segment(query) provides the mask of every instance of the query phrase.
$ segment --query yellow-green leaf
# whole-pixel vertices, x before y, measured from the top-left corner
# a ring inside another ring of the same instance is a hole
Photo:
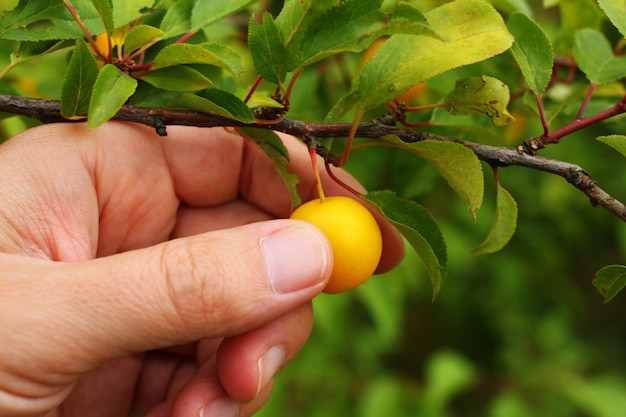
[[[380,212],[399,230],[423,261],[430,277],[433,288],[433,299],[437,296],[447,275],[447,248],[442,234],[436,221],[427,209],[415,202],[397,197],[392,191],[385,190],[372,192],[365,195],[365,199]]]
[[[479,245],[472,250],[473,255],[482,255],[494,253],[502,249],[511,239],[516,229],[517,221],[517,215],[518,211],[516,202],[509,192],[500,185],[497,188],[497,197],[495,217],[490,230],[485,240]]]
[[[592,282],[594,286],[604,297],[604,303],[611,301],[626,285],[626,266],[620,265],[610,265],[604,267],[597,272],[595,277]]]
[[[444,100],[448,105],[448,110],[455,115],[484,114],[490,118],[495,126],[504,126],[514,119],[507,109],[509,103],[510,95],[508,86],[498,79],[484,75],[457,80],[455,88]]]
[[[474,153],[462,145],[457,143],[428,140],[412,143],[403,142],[396,136],[390,135],[382,138],[380,140],[415,153],[428,161],[435,166],[457,194],[469,207],[471,214],[475,218],[475,213],[480,207],[482,203],[484,190],[484,181],[482,169],[480,162]]]
[[[364,67],[358,81],[358,89],[360,97],[360,108],[367,110],[393,99],[406,91],[413,86],[434,76],[454,68],[485,60],[501,53],[510,48],[514,39],[508,31],[500,14],[489,4],[480,0],[457,0],[427,12],[426,17],[433,30],[439,37],[420,35],[394,35],[381,46],[374,56]]]

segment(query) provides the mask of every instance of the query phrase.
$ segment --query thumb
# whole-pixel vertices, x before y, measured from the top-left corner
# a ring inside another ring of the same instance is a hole
[[[170,241],[156,246],[80,263],[56,263],[24,262],[10,277],[16,288],[0,296],[0,311],[12,318],[10,328],[1,329],[0,333],[19,334],[17,342],[28,336],[31,341],[30,360],[54,364],[64,372],[81,373],[110,358],[143,351],[192,342],[199,339],[234,335],[256,328],[283,315],[309,300],[323,289],[332,268],[332,253],[326,239],[318,229],[303,222],[288,220],[274,220]]]

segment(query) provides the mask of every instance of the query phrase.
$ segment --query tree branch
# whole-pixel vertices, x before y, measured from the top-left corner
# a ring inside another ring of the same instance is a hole
[[[356,131],[356,137],[375,139],[388,135],[395,135],[403,141],[410,143],[426,140],[453,142],[466,146],[481,160],[494,167],[520,166],[561,176],[587,196],[594,207],[599,205],[626,222],[626,206],[601,188],[585,170],[579,166],[558,160],[531,155],[515,149],[484,145],[413,129],[403,128],[377,123],[360,123]],[[248,124],[221,116],[185,110],[175,110],[157,109],[129,106],[123,106],[113,119],[138,123],[153,127],[159,135],[166,135],[166,125],[184,125],[202,127],[254,127],[284,132],[300,138],[311,136],[321,138],[348,137],[352,123],[311,123],[284,118],[273,123],[266,121]],[[4,95],[0,95],[0,111],[35,118],[45,123],[62,122],[77,122],[77,120],[68,120],[61,115],[59,101],[32,99]]]

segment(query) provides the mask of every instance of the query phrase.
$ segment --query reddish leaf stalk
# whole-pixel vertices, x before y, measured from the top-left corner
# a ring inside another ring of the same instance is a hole
[[[110,53],[108,56],[103,53],[97,45],[86,26],[69,0],[63,0],[63,2],[66,7],[81,29],[85,35],[94,51],[98,54],[98,56],[106,62],[110,63]],[[109,49],[111,49],[111,43],[109,38]]]
[[[597,85],[595,83],[591,83],[583,101],[579,110],[576,116],[576,120],[578,120],[582,119],[585,111],[592,97]]]

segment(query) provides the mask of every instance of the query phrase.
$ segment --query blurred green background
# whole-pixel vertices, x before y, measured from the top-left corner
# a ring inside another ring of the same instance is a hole
[[[562,178],[517,167],[499,169],[502,185],[512,194],[519,206],[518,230],[509,245],[494,255],[475,257],[469,252],[485,238],[494,215],[495,186],[491,169],[484,164],[486,195],[476,221],[434,168],[416,156],[392,149],[371,147],[352,153],[347,167],[369,190],[390,189],[427,207],[438,221],[448,245],[449,275],[436,301],[423,265],[409,247],[404,262],[393,271],[373,278],[356,290],[340,295],[321,295],[314,300],[315,324],[309,343],[277,378],[272,398],[258,416],[453,417],[623,417],[626,413],[626,328],[621,319],[626,316],[626,293],[606,305],[591,283],[596,271],[607,264],[626,263],[626,225],[601,208],[593,208],[585,196]],[[561,144],[548,147],[540,154],[583,166],[603,188],[622,201],[626,200],[626,167],[622,155],[593,139],[599,135],[626,132],[626,122],[620,117],[563,139]],[[322,120],[326,112],[347,89],[362,61],[358,55],[348,55],[304,71],[294,89],[289,117],[310,120]],[[511,147],[531,136],[541,134],[541,125],[529,101],[519,94],[509,107],[518,120],[514,127],[494,128],[485,116],[450,118],[445,111],[436,110],[432,118],[448,125],[431,129],[439,133]],[[0,92],[31,97],[59,98],[62,72],[67,62],[67,50],[17,67],[0,82]],[[439,102],[460,76],[488,74],[509,84],[513,94],[522,93],[523,85],[509,53],[480,64],[454,71],[431,80],[416,105]],[[560,85],[545,100],[554,128],[572,120],[589,84],[580,73],[572,84]],[[553,38],[558,38],[560,18],[554,7],[546,10],[539,5],[533,7],[536,18]],[[619,82],[603,90],[588,111],[604,110],[623,97],[623,86]],[[236,29],[223,22],[205,31],[207,39],[242,43]],[[35,123],[27,119],[12,117],[0,121],[0,132],[5,139]],[[3,42],[0,46],[0,68],[5,68],[16,45]],[[411,115],[412,121],[428,120],[431,112]],[[367,117],[376,117],[388,109],[380,108]],[[221,87],[235,86],[226,79]],[[585,6],[583,0],[567,1]],[[523,1],[506,3],[525,6]],[[279,11],[280,2],[271,3]]]

